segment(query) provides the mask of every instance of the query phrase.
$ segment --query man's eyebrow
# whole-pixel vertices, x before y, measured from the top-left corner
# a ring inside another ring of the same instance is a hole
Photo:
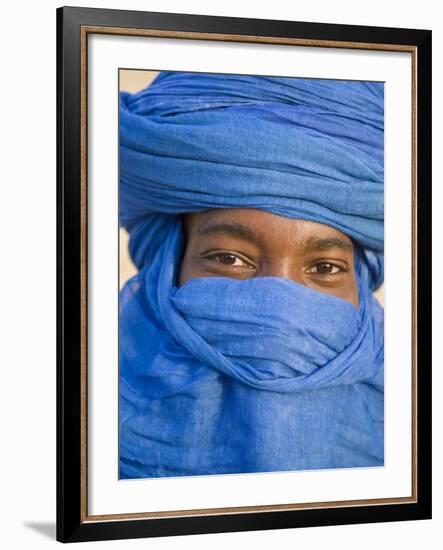
[[[212,223],[204,224],[197,229],[197,233],[202,236],[211,235],[227,235],[232,237],[250,242],[254,244],[258,244],[263,241],[263,234],[256,230],[246,225],[236,222],[218,222]],[[336,248],[347,251],[353,251],[353,247],[352,242],[333,236],[323,238],[311,237],[306,240],[304,244],[304,249],[305,253],[327,250],[331,248]]]
[[[250,242],[257,245],[263,238],[262,234],[256,230],[246,225],[236,222],[220,222],[218,223],[213,223],[201,226],[197,229],[197,233],[202,236],[209,235],[227,235],[232,237]]]
[[[305,252],[313,252],[326,250],[332,248],[337,248],[346,251],[353,251],[353,245],[350,241],[342,239],[338,237],[334,237],[318,238],[312,237],[307,239],[304,246]]]

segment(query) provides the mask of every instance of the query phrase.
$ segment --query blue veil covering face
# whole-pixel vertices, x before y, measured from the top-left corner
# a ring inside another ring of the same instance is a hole
[[[190,73],[160,73],[150,86],[136,94],[120,93],[120,222],[130,233],[130,255],[140,272],[126,283],[120,294],[120,478],[132,478],[278,471],[384,465],[384,375],[383,310],[371,293],[383,282],[384,89],[381,83]],[[347,234],[355,244],[355,264],[359,295],[358,308],[344,300],[279,277],[260,277],[244,280],[216,277],[191,279],[178,288],[177,279],[185,244],[181,220],[182,213],[218,208],[249,208],[327,224]]]

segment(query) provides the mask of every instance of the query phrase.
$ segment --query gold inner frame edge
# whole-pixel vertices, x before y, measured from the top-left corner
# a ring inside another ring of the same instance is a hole
[[[222,515],[263,512],[382,505],[416,503],[418,494],[417,475],[418,458],[417,453],[417,357],[416,349],[417,327],[417,195],[417,47],[409,45],[398,45],[375,43],[319,40],[196,32],[173,31],[81,25],[80,32],[81,141],[80,222],[81,316],[81,363],[80,367],[81,387],[81,423],[80,427],[81,449],[80,515],[82,524],[102,521],[131,520],[180,517]],[[88,373],[87,368],[88,270],[88,180],[88,160],[87,156],[88,146],[88,34],[100,34],[182,39],[211,40],[229,42],[263,43],[296,46],[407,52],[411,53],[412,99],[411,123],[412,137],[412,305],[412,446],[411,454],[412,466],[412,495],[408,497],[401,497],[339,501],[232,507],[99,515],[88,515]]]

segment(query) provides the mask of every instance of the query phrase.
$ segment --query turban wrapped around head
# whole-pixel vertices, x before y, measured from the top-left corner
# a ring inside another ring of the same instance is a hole
[[[383,281],[384,217],[384,92],[382,83],[193,73],[161,73],[149,87],[135,94],[120,93],[120,220],[130,233],[130,253],[140,272],[124,286],[120,299],[120,473],[123,478],[374,465],[383,464],[383,311],[371,294]],[[216,277],[190,280],[178,289],[177,275],[184,244],[180,214],[216,208],[249,208],[330,225],[348,235],[355,242],[360,307],[281,278],[267,277],[241,281]]]
[[[372,276],[372,287],[377,287],[383,281],[384,217],[384,92],[382,83],[188,73],[161,73],[149,87],[136,94],[121,93],[120,128],[120,202],[121,222],[132,232],[131,251],[136,264],[141,268],[158,245],[151,237],[143,238],[147,231],[137,231],[137,224],[143,225],[149,214],[155,214],[158,223],[160,213],[173,214],[216,208],[249,207],[263,209],[276,214],[328,224],[345,233],[362,245]]]

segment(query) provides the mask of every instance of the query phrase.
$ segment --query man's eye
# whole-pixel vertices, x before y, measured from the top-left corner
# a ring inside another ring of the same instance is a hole
[[[237,255],[230,253],[218,253],[207,257],[208,259],[212,259],[224,265],[234,267],[241,267],[254,268],[251,265]]]
[[[327,262],[322,262],[316,264],[308,269],[308,273],[311,273],[319,275],[332,275],[344,271],[344,269],[334,264]]]

